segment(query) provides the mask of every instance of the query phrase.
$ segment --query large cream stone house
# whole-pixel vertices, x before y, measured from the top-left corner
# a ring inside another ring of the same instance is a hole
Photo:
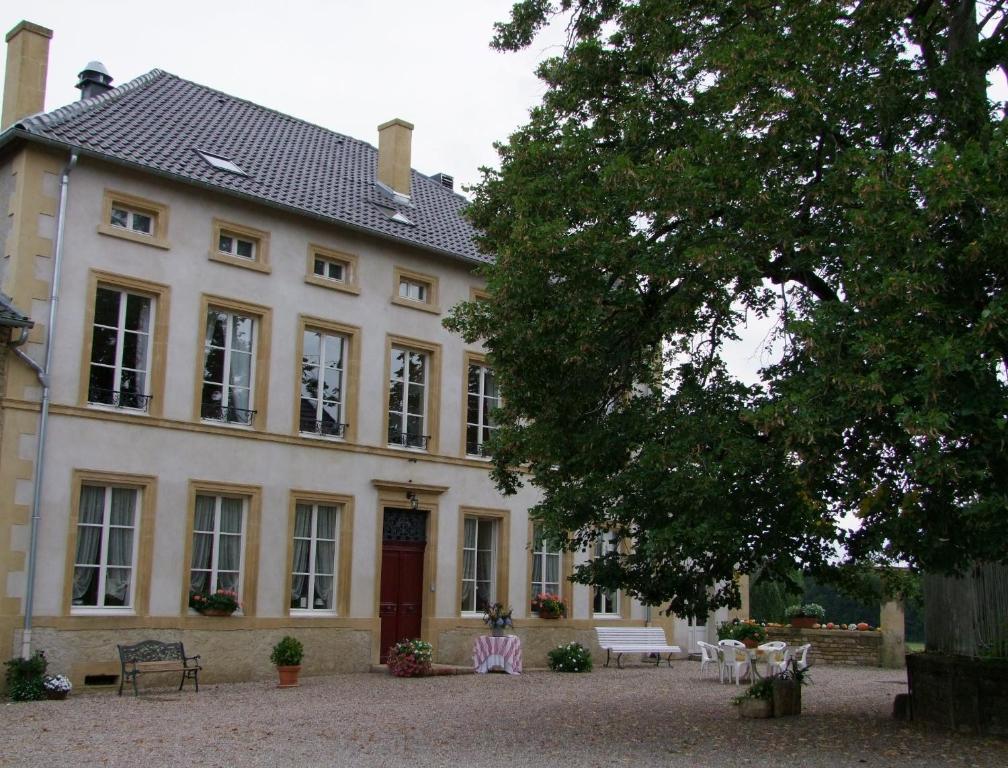
[[[571,558],[537,544],[526,510],[536,501],[533,488],[505,499],[493,487],[482,450],[498,394],[483,351],[444,330],[440,320],[453,304],[482,295],[477,268],[483,261],[448,175],[426,176],[410,167],[411,124],[397,118],[378,126],[378,147],[156,70],[114,88],[102,65],[92,62],[80,75],[81,101],[43,113],[50,31],[23,21],[10,32],[0,148],[0,196],[5,206],[0,290],[10,297],[0,420],[0,630],[10,653],[40,649],[78,685],[113,682],[119,673],[115,645],[148,638],[182,639],[190,653],[201,653],[208,680],[269,676],[269,647],[284,633],[304,641],[306,673],[369,669],[395,639],[418,635],[434,644],[436,661],[468,664],[485,600],[513,605],[528,666],[544,665],[548,648],[574,638],[590,644],[599,622],[644,624],[649,610],[619,594],[600,594],[565,581]],[[190,608],[191,597],[223,588],[236,590],[243,608],[229,617],[204,616]],[[557,622],[529,616],[532,593],[562,591],[571,609]],[[686,623],[670,622],[667,628],[685,645]]]

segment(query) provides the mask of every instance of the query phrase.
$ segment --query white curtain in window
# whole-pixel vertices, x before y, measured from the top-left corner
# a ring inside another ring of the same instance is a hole
[[[475,556],[477,525],[477,520],[468,517],[464,522],[463,574],[462,591],[462,611],[475,611],[474,595],[475,583]]]
[[[105,487],[85,486],[81,488],[77,545],[75,559],[76,566],[73,581],[73,601],[80,601],[89,590],[97,577],[104,510]],[[86,564],[95,567],[79,567]]]
[[[294,552],[293,551],[291,602],[291,607],[311,607],[306,604],[301,605],[301,598],[306,596],[309,563],[311,527],[311,505],[296,504]]]
[[[315,597],[321,600],[322,604],[315,607],[327,609],[333,609],[334,566],[335,562],[335,543],[338,512],[337,507],[327,506],[318,506],[317,511],[317,528],[316,533],[317,541],[316,562]]]
[[[545,570],[544,588],[548,591],[555,593],[559,593],[559,588],[560,554],[551,552],[543,555]]]
[[[131,489],[113,488],[112,493],[110,517],[109,546],[107,561],[109,567],[106,574],[105,592],[107,596],[112,598],[121,605],[128,605],[132,568],[136,498],[136,491]]]
[[[215,498],[208,496],[197,496],[195,505],[193,545],[191,564],[191,589],[193,593],[204,594],[208,593],[210,570],[212,566],[212,556],[215,502]]]

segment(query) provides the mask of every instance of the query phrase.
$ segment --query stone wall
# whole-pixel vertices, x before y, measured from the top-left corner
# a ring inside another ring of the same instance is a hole
[[[810,643],[809,661],[813,664],[834,665],[882,666],[882,634],[877,631],[825,630],[821,629],[799,629],[791,627],[768,627],[769,640],[778,640],[786,642],[790,646],[797,646]]]
[[[187,655],[201,655],[200,683],[231,682],[273,678],[276,674],[269,657],[273,645],[285,634],[294,634],[303,644],[305,649],[302,674],[307,676],[370,670],[371,632],[361,630],[305,627],[293,632],[289,629],[186,630],[125,629],[79,630],[72,631],[40,628],[33,630],[32,646],[45,652],[50,673],[68,674],[76,691],[86,690],[85,677],[114,675],[116,687],[121,670],[116,644],[132,644],[151,638],[165,642],[183,641]]]

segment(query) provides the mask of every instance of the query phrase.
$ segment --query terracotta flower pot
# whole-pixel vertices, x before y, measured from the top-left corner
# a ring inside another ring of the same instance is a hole
[[[211,609],[203,609],[200,613],[205,616],[223,617],[232,615],[233,611],[228,611],[220,609]]]
[[[759,644],[755,639],[751,638],[743,638],[742,642],[746,648],[757,648]]]
[[[812,629],[820,621],[815,617],[790,617],[790,626],[797,628]]]
[[[539,617],[545,619],[559,619],[562,614],[558,611],[551,611],[544,608],[540,608],[538,612]]]
[[[279,679],[278,688],[298,687],[299,684],[298,679],[301,665],[295,666],[276,666]]]

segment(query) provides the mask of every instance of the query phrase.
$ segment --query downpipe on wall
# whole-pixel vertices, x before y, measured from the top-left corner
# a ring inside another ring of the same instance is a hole
[[[31,656],[31,645],[34,591],[39,530],[41,522],[41,500],[50,394],[50,375],[52,362],[64,245],[65,224],[70,174],[78,162],[78,150],[72,150],[61,177],[58,210],[58,216],[51,288],[49,316],[46,334],[44,363],[41,367],[19,348],[14,349],[15,354],[34,370],[42,386],[42,394],[36,451],[24,609],[24,621],[20,656],[26,659]],[[20,344],[28,336],[23,332]]]

